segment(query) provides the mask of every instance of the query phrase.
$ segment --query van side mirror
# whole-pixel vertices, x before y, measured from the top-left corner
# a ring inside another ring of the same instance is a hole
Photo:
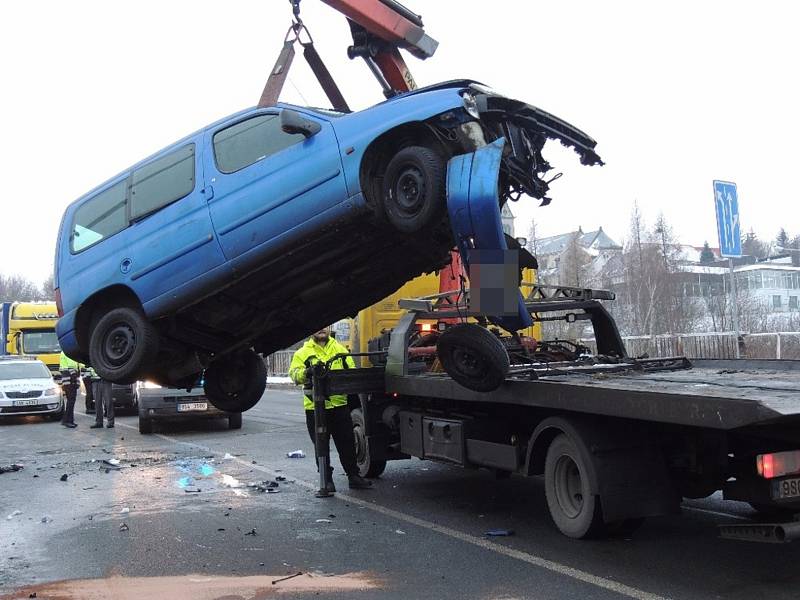
[[[321,125],[315,121],[307,118],[296,111],[289,109],[284,109],[281,113],[281,127],[284,132],[290,134],[302,134],[306,139],[321,131]]]

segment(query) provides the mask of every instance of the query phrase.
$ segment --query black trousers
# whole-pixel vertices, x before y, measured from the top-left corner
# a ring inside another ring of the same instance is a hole
[[[74,423],[74,409],[76,401],[78,388],[77,383],[69,383],[62,386],[62,389],[66,398],[66,403],[61,422],[64,423]]]
[[[103,416],[104,412],[109,425],[113,425],[115,418],[112,391],[112,382],[101,379],[95,382],[93,392],[95,404],[95,418],[96,424],[103,425]]]
[[[359,474],[356,458],[353,428],[348,405],[325,410],[327,429],[335,444],[343,469],[348,476]],[[315,441],[315,426],[314,411],[306,410],[306,421],[309,434],[313,444]],[[330,466],[330,456],[328,456],[328,463]]]

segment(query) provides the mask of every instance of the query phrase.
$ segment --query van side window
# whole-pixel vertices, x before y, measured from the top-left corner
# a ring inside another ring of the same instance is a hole
[[[302,134],[288,134],[282,131],[279,116],[275,114],[262,114],[240,122],[218,132],[213,137],[214,150],[217,166],[222,173],[232,173],[242,169],[305,139]]]
[[[79,252],[103,239],[112,235],[127,227],[128,223],[126,215],[126,194],[127,180],[123,180],[85,202],[76,210],[71,236],[71,247],[73,252]]]
[[[131,187],[130,206],[130,218],[134,220],[151,213],[187,195],[194,189],[195,181],[195,144],[188,144],[133,171]]]

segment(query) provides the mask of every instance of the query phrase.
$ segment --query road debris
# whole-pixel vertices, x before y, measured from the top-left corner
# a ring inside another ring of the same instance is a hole
[[[272,585],[274,585],[280,582],[288,580],[302,575],[304,573],[300,572],[297,572],[297,573],[281,578],[274,580],[271,581]]]
[[[263,493],[264,492],[276,493],[280,484],[275,481],[263,481],[259,482],[249,482],[247,485],[248,488],[251,488]]]
[[[275,480],[278,482],[286,481],[286,477],[281,475],[279,475],[275,477]]]
[[[119,530],[121,532],[129,531],[129,526],[124,522],[120,525]]]
[[[287,453],[287,458],[305,458],[305,454],[303,450],[296,450]]]
[[[120,510],[121,514],[126,514],[130,513],[130,509],[129,507],[125,507]]]
[[[23,513],[19,510],[15,510],[5,518],[7,518],[7,520],[11,520],[15,517]]]
[[[495,537],[505,537],[514,535],[514,531],[509,529],[490,529],[485,534],[486,536]]]
[[[244,535],[249,536],[256,536],[257,534],[256,530],[257,529],[253,528],[252,529],[244,534]]]
[[[321,518],[320,519],[316,519],[315,523],[329,523],[333,522],[329,519]]]
[[[19,464],[10,464],[12,465],[4,466],[0,466],[0,474],[6,473],[9,472],[16,472],[23,469],[24,467],[23,465]]]
[[[61,475],[60,480],[60,481],[65,482],[68,480],[68,474],[65,473]]]
[[[184,489],[185,493],[200,493],[202,490],[199,488],[186,488]]]
[[[235,458],[232,454],[228,453],[227,453],[223,456],[223,460],[232,460]]]
[[[120,460],[118,459],[113,458],[111,459],[104,459],[102,462],[105,464],[118,469],[120,468]]]
[[[398,529],[396,529],[395,532],[396,534],[405,535],[406,533],[405,531]]]
[[[41,518],[41,523],[47,524],[48,523],[53,521],[54,520],[50,517],[46,515]]]

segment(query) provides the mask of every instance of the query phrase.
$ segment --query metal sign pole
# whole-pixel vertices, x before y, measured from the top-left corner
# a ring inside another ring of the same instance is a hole
[[[312,366],[312,397],[314,404],[315,436],[315,447],[319,476],[320,487],[315,497],[329,497],[333,495],[328,489],[328,483],[330,475],[328,462],[329,452],[329,438],[326,421],[325,404],[326,398],[324,386],[325,366],[318,362]]]
[[[729,262],[731,285],[731,311],[735,336],[735,356],[737,359],[741,358],[740,353],[739,340],[740,334],[738,308],[738,299],[734,268],[734,263],[732,258],[729,258]]]

